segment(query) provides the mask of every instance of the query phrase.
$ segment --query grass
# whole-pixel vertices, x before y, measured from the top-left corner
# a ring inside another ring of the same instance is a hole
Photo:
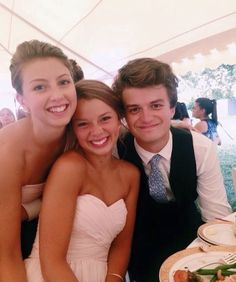
[[[232,176],[231,172],[233,167],[236,167],[236,145],[232,144],[224,144],[226,145],[218,146],[218,154],[220,162],[222,174],[223,176],[228,199],[229,202],[232,207],[233,211],[236,211],[236,197],[232,180]]]

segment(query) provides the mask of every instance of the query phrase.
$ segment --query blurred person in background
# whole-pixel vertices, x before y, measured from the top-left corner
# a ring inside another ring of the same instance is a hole
[[[196,123],[194,127],[197,131],[201,133],[210,139],[218,145],[221,145],[221,141],[217,131],[218,122],[217,113],[217,104],[215,99],[211,99],[202,97],[196,99],[195,102],[192,112],[194,118],[200,119],[201,120],[197,123]],[[211,115],[211,117],[208,116]]]
[[[14,114],[9,108],[5,107],[0,110],[0,121],[2,125],[2,127],[4,127],[9,124],[15,122],[16,118],[15,120],[15,116]]]
[[[178,120],[185,121],[189,123],[191,123],[191,122],[187,109],[186,104],[182,102],[177,102],[175,109],[175,113],[172,119],[174,120]]]
[[[189,129],[193,129],[191,122],[191,120],[188,113],[187,108],[185,103],[181,102],[177,102],[175,109],[175,113],[171,121],[171,125],[175,127]]]

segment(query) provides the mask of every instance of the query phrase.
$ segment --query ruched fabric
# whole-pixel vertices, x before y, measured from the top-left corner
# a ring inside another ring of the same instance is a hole
[[[123,229],[126,221],[127,210],[123,198],[117,201],[108,207],[102,200],[90,194],[85,194],[78,197],[73,227],[67,254],[67,261],[77,278],[81,282],[104,282],[107,271],[107,259],[110,247],[113,240]],[[32,252],[29,258],[25,260],[28,282],[40,282],[44,281],[41,272],[39,259],[38,236],[37,235]]]

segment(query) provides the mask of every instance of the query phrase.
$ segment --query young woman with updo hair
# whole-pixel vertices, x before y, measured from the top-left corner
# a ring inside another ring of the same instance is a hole
[[[218,120],[217,115],[217,104],[215,99],[210,100],[212,99],[204,98],[203,97],[195,100],[195,103],[192,111],[193,115],[193,117],[200,119],[200,120],[194,127],[195,129],[210,139],[218,145],[220,145],[221,141],[217,131]]]
[[[16,91],[17,100],[27,113],[26,117],[0,130],[0,211],[0,224],[1,228],[0,237],[0,281],[23,282],[27,281],[23,260],[30,253],[36,230],[42,192],[45,181],[54,162],[63,152],[65,147],[67,134],[66,128],[76,108],[77,101],[75,88],[70,64],[67,57],[60,48],[44,42],[35,40],[23,42],[19,45],[12,57],[10,66],[12,85]]]

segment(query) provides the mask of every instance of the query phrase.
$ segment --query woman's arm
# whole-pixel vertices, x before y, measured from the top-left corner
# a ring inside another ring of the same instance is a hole
[[[127,270],[130,254],[132,238],[135,220],[136,214],[136,207],[138,194],[139,188],[138,190],[139,184],[139,172],[136,167],[132,165],[127,163],[128,169],[126,166],[126,173],[123,175],[126,177],[125,182],[129,184],[129,191],[127,196],[125,200],[127,211],[128,211],[126,221],[125,227],[115,239],[112,243],[109,253],[108,260],[108,269],[106,278],[105,282],[121,282],[123,277],[124,277]]]
[[[21,218],[21,193],[22,169],[21,158],[18,153],[4,144],[1,144],[0,156],[1,154],[0,163],[0,234],[0,281],[15,282],[26,282],[26,275],[21,253],[20,240]]]
[[[195,129],[191,124],[191,123],[184,121],[171,120],[171,126],[178,128],[188,129],[189,130],[195,130]]]
[[[43,196],[39,227],[39,241],[40,259],[43,277],[44,277],[45,281],[60,282],[73,282],[78,281],[67,262],[66,257],[72,229],[76,205],[76,201],[79,193],[83,177],[85,173],[83,166],[77,163],[79,162],[77,154],[73,153],[66,153],[55,163],[47,180]]]

